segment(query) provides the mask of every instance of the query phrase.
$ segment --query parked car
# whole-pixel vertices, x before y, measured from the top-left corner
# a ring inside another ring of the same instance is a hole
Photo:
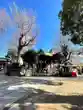
[[[14,75],[20,76],[24,76],[25,74],[25,66],[19,66],[19,63],[8,63],[6,69],[7,67],[7,70],[5,74],[9,76]]]

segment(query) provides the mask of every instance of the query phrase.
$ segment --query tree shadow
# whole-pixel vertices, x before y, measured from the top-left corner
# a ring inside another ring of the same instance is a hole
[[[47,92],[43,90],[39,89],[29,88],[28,89],[32,91],[31,92],[28,96],[28,90],[27,91],[27,96],[23,97],[15,102],[13,103],[16,104],[18,103],[19,105],[20,110],[25,110],[25,108],[29,107],[28,108],[27,110],[36,110],[38,106],[35,104],[39,104],[37,103],[41,104],[45,103],[43,104],[61,104],[63,108],[65,109],[66,108],[68,110],[83,110],[83,96],[73,95],[75,96],[72,95],[68,96],[62,95],[58,95],[51,92]],[[62,104],[66,103],[64,104],[69,104],[73,107],[69,108],[67,106],[63,105]],[[25,103],[31,103],[29,105],[25,105]],[[3,109],[6,110],[10,110],[8,109],[12,107],[10,107],[7,109]]]
[[[83,110],[83,106],[73,105],[71,106],[73,107],[69,107],[65,105],[62,105],[62,107],[68,110]]]
[[[21,86],[17,88],[19,89],[15,89],[14,91],[19,92],[21,92],[21,90],[25,90],[26,88],[26,95],[15,101],[13,104],[17,104],[18,102],[20,110],[25,110],[26,107],[27,109],[27,105],[25,105],[26,102],[31,104],[28,105],[28,109],[26,110],[30,110],[32,107],[32,110],[36,110],[37,106],[34,105],[37,103],[41,103],[39,104],[45,103],[43,104],[48,104],[53,103],[51,104],[56,104],[60,103],[61,104],[65,103],[67,104],[71,104],[72,106],[73,107],[69,108],[66,106],[62,105],[64,109],[65,108],[69,110],[83,110],[82,105],[83,107],[83,96],[76,95],[72,96],[74,95],[67,96],[63,95],[57,95],[56,93],[54,94],[55,93],[45,91],[40,89],[36,89],[32,87],[28,87],[28,86],[24,88],[25,87],[21,87],[22,82],[23,83],[26,84],[24,83],[31,84],[35,84],[33,85],[38,84],[42,84],[52,85],[54,84],[49,84],[53,82],[51,81],[50,80],[48,84],[47,82],[49,81],[42,79],[38,79],[36,78],[34,79],[30,78],[30,79],[29,78],[25,79],[22,79],[21,82],[17,82],[19,83],[17,84]],[[6,107],[2,110],[8,110],[12,107],[10,106]],[[8,97],[12,98],[9,93],[8,96]],[[56,83],[55,84],[56,86]]]
[[[42,84],[51,85],[58,86],[63,85],[63,82],[59,81],[55,81],[57,82],[53,81],[42,79],[34,78],[36,79],[31,78],[27,78],[26,80],[25,78],[25,82],[29,84]]]

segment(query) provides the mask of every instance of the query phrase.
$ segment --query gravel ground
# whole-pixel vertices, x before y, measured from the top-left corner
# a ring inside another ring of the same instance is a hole
[[[28,78],[23,78],[27,84],[24,84],[24,88],[26,86],[28,88],[32,87],[33,88],[32,90],[32,94],[31,92],[30,96],[26,97],[25,99],[20,101],[19,104],[21,106],[19,106],[21,110],[22,110],[22,108],[26,110],[83,110],[83,82],[82,80],[78,80],[78,78],[73,78],[69,80],[66,80],[69,78],[44,78],[40,77],[42,78],[37,77],[33,78],[32,76],[32,78],[28,77],[30,78],[26,77]]]
[[[83,110],[83,77],[73,78],[66,78],[44,77],[21,77],[21,78],[13,76],[11,77],[4,76],[0,76],[0,103],[3,97],[3,101],[7,100],[10,96],[15,97],[17,98],[18,96],[22,94],[23,96],[22,91],[25,95],[26,93],[25,97],[18,98],[19,99],[15,102],[13,104],[11,107],[2,110],[82,110]],[[1,110],[3,109],[0,108],[0,109]],[[4,99],[5,98],[7,99]],[[0,106],[1,107],[1,104]]]

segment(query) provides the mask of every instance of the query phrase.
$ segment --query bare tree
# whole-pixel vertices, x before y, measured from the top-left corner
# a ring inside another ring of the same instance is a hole
[[[10,11],[11,11],[10,15],[7,13],[6,9],[0,9],[0,33],[4,33],[7,29],[9,29],[10,26],[13,26],[14,29],[16,29],[15,33],[13,33],[13,37],[14,35],[16,40],[17,45],[16,46],[13,38],[13,43],[16,47],[17,46],[18,59],[21,53],[25,46],[28,51],[28,46],[30,49],[30,47],[32,48],[35,43],[36,38],[38,35],[38,29],[36,23],[36,19],[34,15],[32,15],[34,14],[24,9],[20,9],[19,6],[18,8],[14,2],[12,8],[10,6]],[[8,49],[12,49],[12,46]]]
[[[7,31],[7,30],[11,25],[12,24],[11,19],[6,10],[7,9],[0,9],[0,34],[1,34]]]
[[[17,29],[18,35],[19,33],[18,42],[18,48],[17,46],[18,53],[18,57],[20,55],[22,50],[23,50],[23,48],[27,46],[27,50],[29,45],[30,46],[32,47],[34,44],[34,42],[38,34],[38,29],[37,28],[35,15],[34,17],[32,13],[29,13],[29,11],[23,9],[22,11],[20,8],[18,8],[14,3],[12,9],[11,7],[11,12],[13,16],[13,20],[15,25]]]

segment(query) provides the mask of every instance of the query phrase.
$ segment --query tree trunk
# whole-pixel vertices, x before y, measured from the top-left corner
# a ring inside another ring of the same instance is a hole
[[[22,49],[22,46],[18,46],[18,50],[17,57],[17,63],[19,63],[20,54]]]

